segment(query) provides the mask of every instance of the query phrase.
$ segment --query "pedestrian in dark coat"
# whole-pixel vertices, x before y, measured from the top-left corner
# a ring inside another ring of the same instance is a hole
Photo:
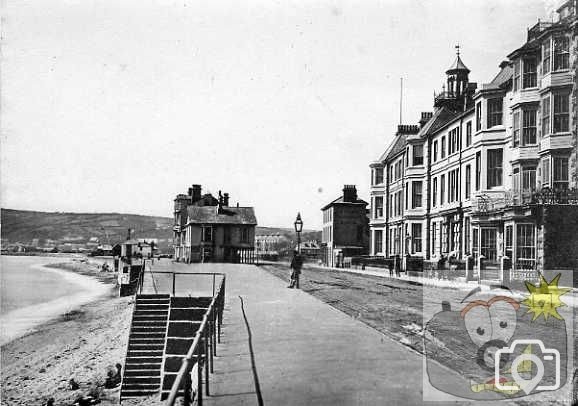
[[[395,259],[395,272],[397,277],[400,277],[401,267],[401,259],[399,254],[396,254]]]
[[[296,249],[290,266],[292,270],[291,276],[291,280],[290,284],[287,288],[299,288],[299,278],[301,273],[301,269],[303,264],[303,259]]]

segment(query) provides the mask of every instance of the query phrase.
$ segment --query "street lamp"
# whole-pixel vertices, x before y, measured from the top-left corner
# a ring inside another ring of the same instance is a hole
[[[302,232],[303,224],[300,213],[298,212],[296,219],[294,223],[295,230],[297,235],[297,250],[299,254],[300,252],[300,233]]]

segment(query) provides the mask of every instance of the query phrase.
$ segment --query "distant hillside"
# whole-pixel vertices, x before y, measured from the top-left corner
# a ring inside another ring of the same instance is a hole
[[[128,228],[134,229],[132,236],[136,238],[158,238],[160,249],[167,250],[172,241],[172,231],[173,219],[168,217],[160,217],[128,214],[110,213],[57,213],[5,209],[1,209],[1,236],[4,242],[28,244],[36,243],[42,245],[47,243],[85,243],[96,237],[100,243],[115,243],[126,239]],[[289,239],[294,239],[294,230],[287,228],[257,227],[256,235],[277,234],[287,235]],[[310,232],[304,231],[303,239],[320,239],[320,232]]]

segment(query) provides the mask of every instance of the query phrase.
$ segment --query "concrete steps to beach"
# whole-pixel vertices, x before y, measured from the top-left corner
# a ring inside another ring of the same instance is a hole
[[[120,400],[133,397],[148,396],[159,392],[161,385],[163,356],[165,348],[170,302],[170,295],[137,295],[133,315],[121,388]]]
[[[172,297],[171,301],[169,318],[166,341],[161,399],[166,399],[175,380],[183,360],[193,343],[196,334],[212,299],[211,297]]]

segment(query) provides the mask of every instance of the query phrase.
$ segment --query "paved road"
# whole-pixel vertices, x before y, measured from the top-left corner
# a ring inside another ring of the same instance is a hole
[[[415,405],[423,404],[422,383],[423,366],[421,355],[304,291],[287,289],[284,281],[259,267],[247,265],[221,264],[206,264],[186,265],[162,261],[154,265],[153,269],[192,273],[205,272],[221,272],[227,275],[227,285],[222,342],[218,347],[218,356],[215,362],[215,373],[211,377],[211,396],[205,399],[205,405],[258,405],[258,386],[265,405]],[[177,281],[181,294],[189,289],[197,292],[211,289],[211,281],[205,277],[193,277],[181,276]],[[248,330],[241,307],[241,297],[252,338],[253,360],[251,356]],[[461,381],[461,377],[447,370],[448,378]],[[157,275],[156,282],[157,287],[168,281],[161,282]],[[145,280],[145,285],[150,288],[152,280]]]
[[[215,373],[211,378],[211,396],[205,400],[208,405],[258,405],[248,339],[248,334],[241,308],[240,295],[243,299],[247,320],[251,330],[255,365],[264,405],[333,405],[422,404],[421,385],[422,361],[418,354],[388,339],[375,330],[300,290],[287,289],[283,281],[258,267],[247,265],[217,264],[187,265],[162,263],[153,265],[155,270],[168,269],[183,272],[224,272],[227,276],[226,307],[224,319],[222,344],[218,348],[218,356],[215,363]]]

